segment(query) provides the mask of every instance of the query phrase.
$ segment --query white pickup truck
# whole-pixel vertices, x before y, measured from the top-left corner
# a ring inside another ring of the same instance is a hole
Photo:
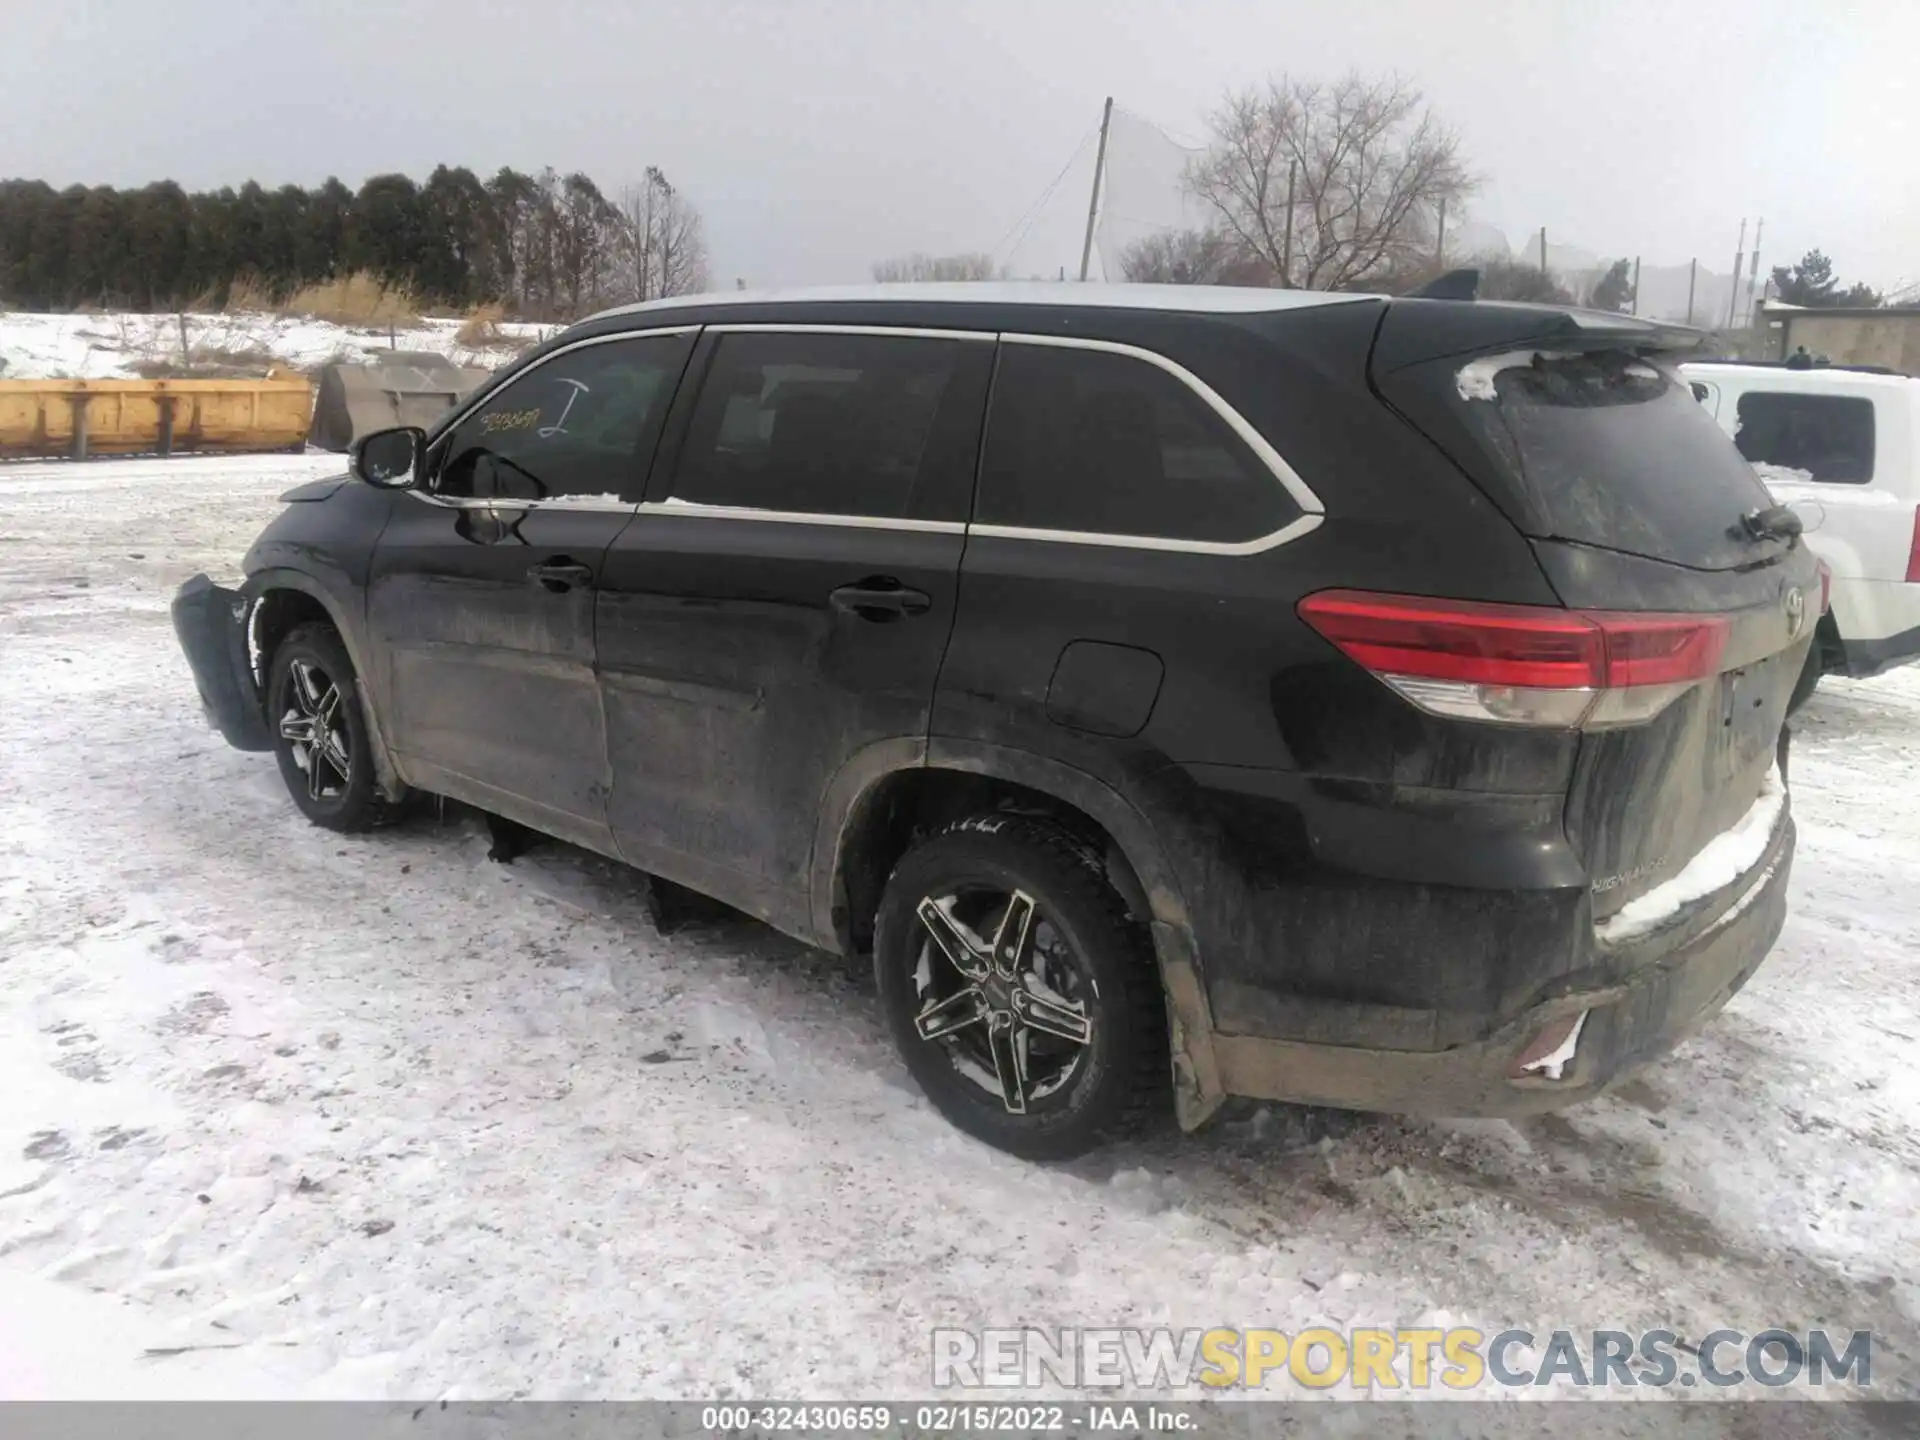
[[[1823,616],[1794,705],[1805,699],[1823,672],[1863,677],[1920,657],[1920,378],[1839,367],[1795,369],[1777,365],[1701,362],[1680,367],[1695,395],[1729,434],[1778,501],[1800,515],[1809,545],[1831,572],[1830,614]]]

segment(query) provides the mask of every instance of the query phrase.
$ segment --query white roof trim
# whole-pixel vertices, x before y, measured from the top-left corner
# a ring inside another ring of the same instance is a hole
[[[702,307],[722,308],[741,305],[878,302],[1042,306],[1232,314],[1265,313],[1357,302],[1381,297],[1359,294],[1243,287],[1024,281],[986,282],[873,284],[854,286],[806,287],[755,292],[739,291],[680,296],[610,309],[588,318],[592,319]]]

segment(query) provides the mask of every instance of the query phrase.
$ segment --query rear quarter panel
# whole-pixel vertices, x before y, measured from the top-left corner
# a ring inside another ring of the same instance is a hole
[[[1157,316],[1152,330],[1104,337],[1160,350],[1198,375],[1261,431],[1325,505],[1324,522],[1296,540],[1247,556],[970,535],[963,567],[959,613],[937,692],[929,759],[994,745],[1047,759],[1122,795],[1146,817],[1173,873],[1190,919],[1216,1024],[1231,1033],[1283,1033],[1340,1043],[1434,1044],[1478,1029],[1508,994],[1533,993],[1541,975],[1573,963],[1556,941],[1583,888],[1559,824],[1577,743],[1572,736],[1495,732],[1425,717],[1343,658],[1294,613],[1301,596],[1334,586],[1549,604],[1556,599],[1529,546],[1509,521],[1423,437],[1376,400],[1364,379],[1377,308],[1355,306],[1288,316],[1265,331]],[[1145,725],[1070,725],[1049,696],[1064,659],[1088,642],[1150,653],[1164,670]],[[1515,904],[1513,888],[1533,888],[1529,903]]]

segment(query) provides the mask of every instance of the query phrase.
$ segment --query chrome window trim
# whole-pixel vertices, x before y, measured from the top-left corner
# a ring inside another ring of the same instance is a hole
[[[1245,542],[1219,542],[995,525],[975,523],[967,530],[970,536],[1209,555],[1246,556],[1273,549],[1309,534],[1325,521],[1325,513],[1306,513],[1277,530]]]
[[[640,508],[640,502],[565,498],[534,500],[513,500],[490,497],[439,497],[414,488],[403,492],[426,504],[449,509],[485,511],[523,511],[539,509],[593,513],[633,514]]]
[[[785,322],[712,322],[703,328],[715,334],[742,333],[799,333],[841,335],[862,335],[994,343],[1000,338],[996,331],[966,330],[869,324]]]
[[[1263,463],[1303,514],[1275,531],[1241,542],[1206,541],[1165,537],[1110,536],[1090,532],[974,524],[973,532],[1005,538],[1057,539],[1065,542],[1213,554],[1242,555],[1268,550],[1311,532],[1325,519],[1324,503],[1256,428],[1199,377],[1175,361],[1155,351],[1120,342],[1074,337],[1003,333],[1003,343],[1118,354],[1148,363],[1175,377],[1207,405]]]
[[[927,520],[899,517],[876,517],[831,513],[777,511],[745,507],[713,506],[688,502],[662,501],[640,505],[640,513],[683,516],[691,518],[756,521],[770,523],[817,525],[960,535],[968,532],[966,522]]]
[[[484,498],[443,498],[418,489],[406,491],[422,501],[447,508],[493,510],[559,509],[947,534],[975,534],[983,537],[1178,553],[1238,556],[1257,554],[1306,536],[1325,522],[1325,508],[1318,496],[1250,422],[1192,371],[1156,351],[1122,342],[1076,337],[886,325],[791,322],[722,322],[649,328],[587,337],[555,350],[536,365],[501,380],[469,402],[445,428],[450,431],[506,387],[554,359],[588,346],[624,340],[702,332],[869,335],[1026,345],[1117,354],[1148,363],[1173,376],[1206,404],[1261,461],[1303,513],[1273,532],[1237,543],[978,523],[755,509],[672,501],[614,502],[561,499],[508,502]]]

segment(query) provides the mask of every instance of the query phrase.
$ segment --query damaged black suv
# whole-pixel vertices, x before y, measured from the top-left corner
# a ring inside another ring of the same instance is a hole
[[[248,553],[237,592],[195,577],[174,601],[175,623],[212,720],[235,746],[274,752],[296,804],[321,826],[374,826],[419,791],[452,797],[719,899],[811,944],[871,961],[905,1063],[936,1106],[966,1132],[1027,1157],[1068,1156],[1170,1107],[1189,1130],[1233,1096],[1450,1115],[1530,1113],[1585,1098],[1671,1046],[1747,980],[1782,927],[1791,847],[1784,716],[1823,602],[1817,562],[1671,366],[1693,334],[1618,316],[1504,304],[1261,291],[1012,284],[689,298],[612,312],[574,326],[496,377],[434,428],[366,435],[345,477],[299,487]]]

